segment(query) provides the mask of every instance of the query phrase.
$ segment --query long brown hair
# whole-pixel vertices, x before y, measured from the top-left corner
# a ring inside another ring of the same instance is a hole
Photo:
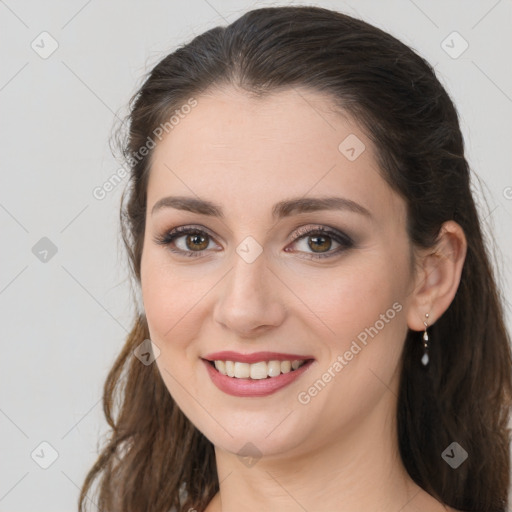
[[[430,329],[433,343],[427,372],[417,370],[421,354],[421,333],[409,331],[404,345],[397,417],[400,454],[413,481],[445,504],[464,511],[506,512],[510,476],[510,432],[508,425],[512,397],[511,350],[499,294],[471,190],[470,176],[456,109],[428,63],[396,38],[358,19],[320,7],[289,7],[256,8],[226,27],[216,27],[200,35],[158,62],[130,103],[129,130],[122,150],[132,172],[121,205],[121,231],[134,278],[139,283],[146,210],[146,194],[152,150],[141,156],[140,148],[148,145],[177,109],[213,86],[232,85],[258,97],[277,90],[302,86],[331,96],[333,104],[354,116],[375,144],[383,177],[407,203],[407,230],[411,243],[418,247],[432,247],[443,222],[452,219],[464,229],[468,246],[459,288],[449,308]],[[180,411],[167,390],[155,364],[145,366],[133,355],[134,349],[150,335],[144,313],[137,315],[125,344],[107,378],[104,389],[103,408],[112,433],[85,479],[78,506],[84,512],[94,480],[99,476],[98,505],[102,511],[146,511],[157,512],[203,510],[219,488],[213,446]],[[468,453],[468,459],[455,471],[440,456],[452,442],[458,442]]]

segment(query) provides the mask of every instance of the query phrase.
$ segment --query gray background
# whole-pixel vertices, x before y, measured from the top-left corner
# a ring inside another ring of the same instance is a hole
[[[0,0],[0,131],[1,178],[0,197],[0,221],[2,236],[0,275],[1,346],[0,359],[0,511],[44,511],[75,510],[80,485],[96,457],[97,444],[106,431],[101,402],[102,384],[129,330],[132,316],[126,266],[118,233],[118,205],[125,180],[100,201],[91,193],[121,167],[110,154],[108,141],[116,114],[121,118],[144,73],[179,44],[213,26],[231,22],[253,6],[290,4],[302,2],[268,2],[197,0],[187,2],[74,0],[69,2]],[[511,170],[512,70],[510,65],[512,2],[508,0],[448,1],[402,0],[386,1],[316,1],[316,5],[333,8],[361,18],[392,33],[432,62],[460,112],[470,165],[485,184],[474,186],[486,227],[494,231],[498,252],[497,269],[506,299],[511,297],[511,256],[512,175]],[[507,325],[512,326],[511,309],[507,301]],[[40,443],[48,442],[59,456],[52,462],[52,449]],[[52,242],[58,252],[52,253],[44,236]],[[52,44],[59,44],[55,52],[47,57]],[[464,39],[470,47],[454,59],[463,48]],[[455,30],[463,37],[447,38]],[[46,470],[39,466],[52,463]]]

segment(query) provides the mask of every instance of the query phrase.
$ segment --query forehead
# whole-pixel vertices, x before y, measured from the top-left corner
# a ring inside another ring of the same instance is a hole
[[[154,149],[148,188],[148,208],[165,195],[190,195],[225,203],[228,215],[231,206],[234,215],[242,215],[248,210],[270,210],[273,204],[288,197],[339,195],[361,203],[378,217],[404,214],[404,203],[381,177],[373,144],[355,120],[343,112],[335,111],[329,98],[318,93],[298,88],[283,90],[257,99],[241,91],[226,87],[196,97],[197,105],[181,117],[179,121]]]
[[[230,157],[244,159],[250,153],[258,153],[262,159],[269,156],[275,158],[280,154],[289,159],[298,153],[298,143],[305,149],[311,149],[313,144],[320,150],[336,151],[345,131],[349,134],[355,131],[360,131],[355,122],[344,112],[335,112],[332,104],[327,97],[311,91],[297,88],[278,91],[256,98],[243,91],[232,88],[213,89],[213,90],[196,98],[197,106],[181,119],[156,150],[155,154],[166,150],[173,152],[175,161],[185,158],[205,156],[200,150],[206,150],[209,159],[226,158],[228,150]],[[195,142],[195,149],[200,151],[191,155],[179,150],[182,143],[190,146],[192,136]],[[313,152],[308,152],[313,159],[319,156]]]

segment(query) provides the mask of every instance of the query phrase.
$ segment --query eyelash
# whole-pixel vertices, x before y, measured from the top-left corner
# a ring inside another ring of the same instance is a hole
[[[297,228],[296,235],[293,239],[292,243],[296,242],[301,239],[316,235],[327,236],[331,238],[341,246],[333,251],[325,253],[309,253],[308,259],[314,260],[332,257],[339,254],[343,251],[354,247],[354,243],[350,237],[343,233],[322,227],[318,227],[313,229],[305,227]],[[158,236],[154,238],[155,243],[160,245],[169,246],[169,250],[174,253],[188,257],[200,257],[206,250],[196,251],[184,251],[180,249],[172,248],[171,245],[175,240],[189,234],[206,235],[213,240],[213,236],[209,234],[206,230],[193,226],[180,226],[169,231],[162,236]]]

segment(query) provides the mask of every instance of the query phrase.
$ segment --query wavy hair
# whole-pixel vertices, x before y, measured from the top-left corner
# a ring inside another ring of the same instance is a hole
[[[152,151],[142,156],[139,151],[187,100],[217,86],[230,85],[258,97],[294,87],[304,87],[330,96],[333,105],[355,117],[375,145],[383,178],[407,203],[407,234],[414,247],[433,247],[444,221],[453,220],[463,228],[468,244],[460,284],[451,305],[430,329],[434,343],[430,351],[431,363],[425,372],[416,369],[421,356],[421,333],[408,330],[403,351],[397,416],[400,454],[407,472],[418,485],[443,503],[460,510],[479,512],[506,512],[510,474],[510,430],[508,425],[512,398],[511,353],[509,336],[505,328],[502,302],[472,192],[472,183],[456,109],[428,62],[393,36],[367,23],[344,14],[319,7],[262,7],[248,12],[228,26],[211,28],[165,57],[144,78],[144,83],[130,101],[129,128],[121,148],[130,168],[130,179],[121,201],[120,225],[132,276],[140,286],[140,268],[146,216],[146,194]],[[204,510],[219,488],[213,445],[187,419],[171,397],[155,365],[144,366],[133,354],[135,347],[150,336],[143,311],[136,318],[122,350],[109,373],[104,386],[103,408],[111,433],[84,482],[79,501],[80,512],[84,512],[94,481],[98,479],[98,507],[108,512]],[[456,440],[470,455],[456,471],[441,458],[441,453]]]

